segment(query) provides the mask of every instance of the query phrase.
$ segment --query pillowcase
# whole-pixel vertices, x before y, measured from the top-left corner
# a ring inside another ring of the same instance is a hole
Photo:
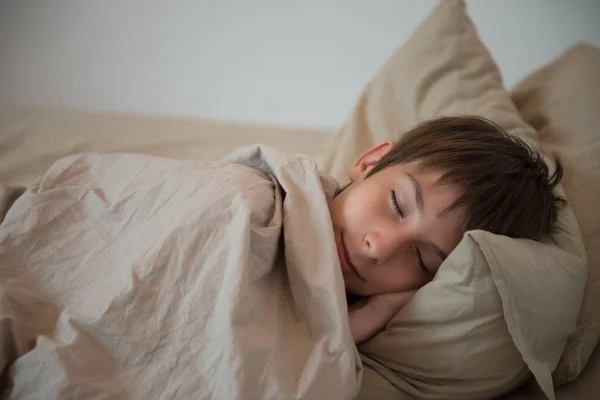
[[[359,347],[365,370],[360,399],[412,397],[431,399],[472,399],[490,398],[509,391],[533,375],[547,397],[554,398],[551,372],[558,362],[568,337],[574,330],[582,298],[586,275],[585,258],[578,227],[571,210],[567,208],[559,215],[559,234],[545,243],[526,240],[517,240],[480,231],[469,232],[440,268],[434,280],[420,290],[389,324],[384,331]],[[425,120],[447,115],[475,114],[492,119],[508,131],[535,145],[537,132],[523,121],[502,84],[499,71],[488,51],[480,40],[461,0],[442,0],[413,34],[387,62],[367,85],[348,121],[332,140],[328,151],[321,160],[321,167],[342,182],[355,159],[370,146],[382,140],[396,140],[400,133]]]
[[[513,90],[512,99],[526,121],[538,130],[542,149],[546,152],[555,152],[561,155],[565,171],[562,183],[570,204],[579,223],[588,258],[588,280],[582,307],[577,323],[577,330],[569,339],[566,349],[553,375],[555,385],[561,385],[575,379],[583,369],[597,344],[600,336],[600,311],[596,308],[600,302],[600,218],[597,202],[600,196],[600,113],[600,48],[587,44],[578,44],[565,52],[553,62],[522,80]]]

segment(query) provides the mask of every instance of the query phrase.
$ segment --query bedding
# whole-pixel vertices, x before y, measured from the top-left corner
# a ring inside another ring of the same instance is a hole
[[[32,187],[20,194],[16,188],[3,187],[5,215],[0,230],[0,314],[3,372],[7,372],[4,389],[9,398],[61,399],[65,398],[128,399],[188,398],[221,399],[287,399],[354,398],[361,380],[362,366],[349,329],[344,289],[327,204],[338,188],[336,181],[319,174],[315,163],[309,157],[284,153],[260,145],[236,150],[223,162],[180,161],[132,154],[86,154],[58,160]]]
[[[197,120],[167,117],[97,113],[71,110],[28,107],[0,109],[0,182],[7,184],[29,185],[42,174],[58,159],[75,154],[93,152],[109,153],[114,152],[130,152],[163,157],[190,160],[215,161],[224,157],[237,147],[263,143],[286,152],[317,155],[330,132],[313,129],[304,129],[285,127],[235,124],[209,120]]]

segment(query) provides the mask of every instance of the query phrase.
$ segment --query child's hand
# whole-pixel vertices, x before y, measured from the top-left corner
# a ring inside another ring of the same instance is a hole
[[[383,329],[385,326],[395,315],[409,300],[417,290],[411,290],[402,292],[388,293],[375,295],[364,299],[349,307],[349,321],[352,334],[354,340],[357,344],[370,338]]]

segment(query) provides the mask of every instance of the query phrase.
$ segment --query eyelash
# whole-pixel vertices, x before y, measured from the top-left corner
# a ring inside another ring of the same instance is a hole
[[[393,205],[395,209],[402,218],[404,218],[404,215],[401,209],[397,199],[395,190],[391,189],[391,198]],[[416,247],[415,246],[415,250],[418,260],[419,266],[423,273],[428,274],[429,274],[429,270],[425,267],[421,254],[418,248]]]
[[[403,219],[404,217],[404,215],[397,200],[395,189],[394,191],[392,188],[391,192],[391,196],[392,202],[396,210],[400,215]]]
[[[428,275],[429,274],[429,270],[425,267],[424,262],[422,258],[421,254],[418,248],[416,246],[415,249],[417,256],[420,268],[424,274]]]

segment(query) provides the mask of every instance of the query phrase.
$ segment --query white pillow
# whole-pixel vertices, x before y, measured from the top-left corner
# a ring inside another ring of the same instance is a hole
[[[551,373],[557,364],[569,335],[573,332],[583,293],[586,273],[585,258],[578,227],[570,208],[565,210],[559,216],[560,233],[553,239],[557,244],[512,239],[480,231],[469,232],[441,267],[435,279],[419,291],[383,332],[359,347],[366,368],[360,399],[397,398],[402,395],[428,399],[476,399],[493,397],[507,392],[524,382],[532,373],[548,397],[554,397]],[[328,153],[321,160],[322,168],[342,181],[356,157],[370,146],[382,140],[397,139],[399,135],[421,121],[445,115],[475,114],[492,119],[513,134],[518,135],[534,145],[538,133],[523,121],[502,84],[499,71],[488,51],[480,40],[461,0],[443,0],[367,85],[355,109],[345,125],[332,140]]]

